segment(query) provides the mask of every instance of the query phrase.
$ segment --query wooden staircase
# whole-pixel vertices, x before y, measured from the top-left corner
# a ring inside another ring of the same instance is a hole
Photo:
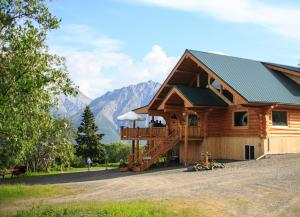
[[[141,171],[147,170],[152,164],[156,163],[159,159],[159,157],[164,155],[178,144],[180,140],[180,133],[177,131],[179,130],[174,130],[163,139],[160,140],[158,145],[155,146],[145,150],[141,155],[139,159],[139,161],[141,165],[140,167]]]

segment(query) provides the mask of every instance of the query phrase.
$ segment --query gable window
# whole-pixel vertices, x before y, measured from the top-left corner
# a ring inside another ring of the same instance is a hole
[[[272,125],[275,126],[285,126],[289,125],[287,123],[287,112],[283,111],[272,111]]]
[[[236,111],[238,112],[234,112],[234,125],[235,127],[248,126],[248,112],[246,111]]]

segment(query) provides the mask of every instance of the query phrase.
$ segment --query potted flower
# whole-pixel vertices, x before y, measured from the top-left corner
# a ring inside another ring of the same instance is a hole
[[[134,162],[132,165],[132,171],[136,172],[140,172],[141,170],[141,163],[139,162]]]

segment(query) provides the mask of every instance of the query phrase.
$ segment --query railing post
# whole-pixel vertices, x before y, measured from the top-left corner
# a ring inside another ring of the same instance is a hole
[[[165,130],[165,137],[167,138],[169,134],[168,125],[166,125]]]

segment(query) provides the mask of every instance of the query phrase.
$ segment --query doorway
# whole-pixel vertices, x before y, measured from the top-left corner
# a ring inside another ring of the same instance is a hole
[[[254,150],[254,146],[252,145],[245,145],[245,160],[254,160],[254,152],[255,154]]]

